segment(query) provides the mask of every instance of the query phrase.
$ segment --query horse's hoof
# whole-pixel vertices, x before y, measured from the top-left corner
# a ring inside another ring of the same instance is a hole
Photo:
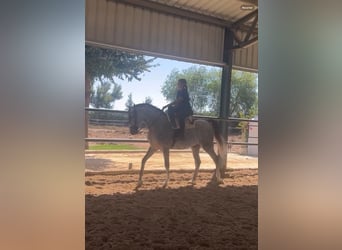
[[[139,181],[136,187],[136,189],[140,188],[142,185],[142,181]]]
[[[192,181],[190,181],[187,183],[193,186],[196,185],[196,181],[191,180]]]
[[[221,179],[220,179],[216,182],[219,184],[224,184],[224,181]]]

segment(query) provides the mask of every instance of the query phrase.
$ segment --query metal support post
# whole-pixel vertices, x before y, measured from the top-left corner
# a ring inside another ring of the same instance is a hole
[[[233,49],[232,51],[233,46],[233,42],[234,36],[233,32],[230,29],[226,28],[225,31],[224,43],[223,60],[225,64],[222,71],[221,90],[220,107],[220,113],[219,115],[221,119],[228,119],[229,115],[230,99],[231,83],[232,63]],[[222,173],[227,167],[227,153],[228,131],[228,122],[224,121],[220,121],[220,130],[225,142],[223,156],[224,165],[224,169],[222,169]]]

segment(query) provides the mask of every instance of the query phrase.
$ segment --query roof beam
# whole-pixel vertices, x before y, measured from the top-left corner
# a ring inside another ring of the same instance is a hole
[[[256,27],[258,20],[258,15],[256,15],[252,24],[250,27],[250,29],[248,31],[244,40],[244,42],[247,42],[249,39],[253,31]]]
[[[252,12],[243,17],[232,24],[233,27],[235,28],[243,24],[248,21],[254,17],[258,15],[258,9],[257,9]]]
[[[253,44],[258,41],[258,30],[256,26],[257,26],[258,20],[258,9],[257,9],[243,17],[237,21],[233,23],[232,28],[234,36],[235,42],[236,40],[237,45],[234,46],[234,49],[244,48],[249,46]],[[238,36],[236,31],[238,30],[242,31],[243,29],[247,32],[244,38]],[[253,17],[254,19],[251,24],[248,25],[247,22],[252,21]]]
[[[233,49],[238,49],[245,48],[254,44],[257,42],[258,42],[258,36],[256,36],[246,41],[241,42],[234,46]]]

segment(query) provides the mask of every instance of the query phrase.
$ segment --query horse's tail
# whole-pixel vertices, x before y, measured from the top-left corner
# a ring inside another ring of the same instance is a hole
[[[218,148],[219,166],[221,167],[221,171],[224,171],[226,168],[226,160],[225,153],[226,155],[226,150],[224,150],[225,145],[223,136],[221,135],[218,121],[214,120],[210,120],[211,123],[214,131],[214,135],[217,142]]]

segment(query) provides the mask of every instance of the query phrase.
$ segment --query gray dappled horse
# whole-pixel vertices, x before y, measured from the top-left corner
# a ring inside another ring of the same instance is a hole
[[[142,159],[140,173],[137,188],[142,185],[142,179],[145,163],[157,150],[163,151],[165,169],[166,169],[167,178],[163,187],[167,187],[169,179],[169,151],[171,148],[176,149],[183,149],[191,147],[195,163],[195,170],[191,182],[194,185],[196,180],[201,161],[199,156],[200,146],[208,153],[215,163],[216,169],[216,180],[218,183],[222,183],[220,172],[224,165],[222,156],[223,139],[219,132],[217,124],[215,121],[209,121],[201,119],[195,120],[191,126],[186,125],[183,139],[173,137],[175,132],[172,128],[167,116],[163,111],[152,105],[144,103],[130,107],[128,113],[130,133],[133,135],[138,133],[141,128],[148,128],[148,139],[150,146],[146,154]],[[215,154],[213,140],[215,135],[218,146],[219,154]]]

